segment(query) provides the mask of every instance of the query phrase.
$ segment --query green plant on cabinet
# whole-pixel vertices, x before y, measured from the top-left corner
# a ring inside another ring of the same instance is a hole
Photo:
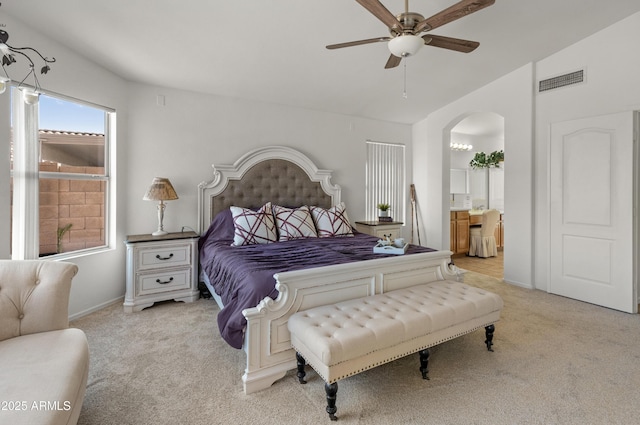
[[[483,152],[477,152],[472,159],[469,164],[471,168],[476,169],[489,168],[493,167],[498,168],[500,167],[500,162],[504,161],[504,150],[500,150],[487,154]]]

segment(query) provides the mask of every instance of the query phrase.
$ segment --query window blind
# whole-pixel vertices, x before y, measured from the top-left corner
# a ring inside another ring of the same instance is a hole
[[[396,221],[404,221],[406,200],[405,185],[406,181],[405,170],[405,145],[386,143],[372,141],[366,141],[366,147],[367,155],[365,177],[365,220],[370,221],[378,220],[378,211],[377,204],[386,203],[390,205],[390,216]]]

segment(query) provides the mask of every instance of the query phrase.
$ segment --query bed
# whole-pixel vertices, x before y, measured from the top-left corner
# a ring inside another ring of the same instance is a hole
[[[218,315],[218,323],[222,337],[234,348],[244,348],[247,358],[246,369],[242,378],[245,394],[267,388],[296,366],[295,353],[292,349],[287,324],[288,318],[298,311],[415,285],[426,280],[450,278],[456,275],[449,267],[451,253],[410,245],[406,255],[373,254],[373,247],[378,238],[359,233],[339,219],[349,223],[346,208],[340,197],[341,186],[331,183],[331,171],[320,169],[301,152],[284,146],[269,146],[252,150],[230,165],[213,165],[213,180],[200,183],[198,200],[199,206],[200,259],[201,279],[208,287],[221,309]],[[300,232],[306,236],[305,219],[290,229],[277,220],[281,213],[310,214],[316,233],[315,237],[298,237]],[[258,216],[261,231],[255,231],[255,221],[247,222],[248,230],[242,233],[241,220],[256,220]],[[263,219],[266,211],[275,213],[275,221],[264,226]],[[270,225],[281,231],[269,232]],[[291,238],[280,237],[289,231]]]

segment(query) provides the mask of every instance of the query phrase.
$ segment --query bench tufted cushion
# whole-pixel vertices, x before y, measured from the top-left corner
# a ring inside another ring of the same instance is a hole
[[[498,295],[454,281],[438,281],[430,283],[330,305],[318,307],[294,314],[288,321],[293,346],[327,382],[331,382],[464,334],[498,320],[504,302]]]

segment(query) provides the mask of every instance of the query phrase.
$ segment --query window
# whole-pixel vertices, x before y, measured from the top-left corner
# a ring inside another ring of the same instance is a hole
[[[366,146],[367,154],[365,183],[366,187],[365,198],[365,217],[367,221],[375,221],[378,217],[378,204],[385,203],[390,205],[390,215],[396,221],[404,221],[405,215],[406,195],[405,186],[406,182],[405,171],[405,149],[404,145],[367,141]]]
[[[38,102],[31,104],[25,103],[21,89],[13,88],[12,95],[11,183],[12,187],[11,232],[11,254],[14,259],[29,259],[58,254],[74,252],[106,246],[108,238],[108,204],[110,184],[109,157],[110,134],[108,130],[115,114],[110,110],[83,102],[50,94],[41,94]]]

